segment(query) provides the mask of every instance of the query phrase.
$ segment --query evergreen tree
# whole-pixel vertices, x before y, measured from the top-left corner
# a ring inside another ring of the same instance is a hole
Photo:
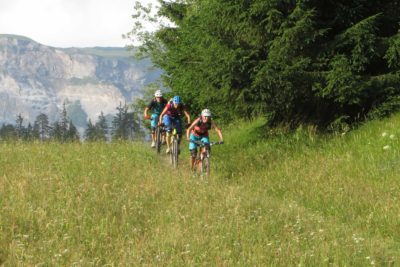
[[[90,118],[86,126],[85,135],[85,140],[88,141],[95,141],[96,139],[96,129],[94,125],[92,123]]]
[[[61,136],[61,140],[59,141],[65,142],[68,138],[69,121],[70,122],[67,112],[66,108],[66,104],[64,101],[63,106],[63,108],[61,112],[61,115],[59,124],[59,128]]]
[[[129,127],[128,108],[126,104],[125,103],[122,107],[122,103],[120,103],[119,107],[116,108],[118,112],[117,113],[114,117],[112,123],[113,126],[112,131],[113,139],[121,139],[125,140],[128,139],[129,135]]]
[[[72,124],[72,120],[70,120],[68,125],[67,136],[67,140],[73,142],[79,141],[80,139],[79,133],[77,129],[73,123]]]
[[[25,134],[24,139],[30,141],[34,140],[33,129],[33,127],[31,123],[29,122],[27,127],[26,130]]]
[[[65,138],[64,132],[59,122],[57,121],[52,124],[50,135],[52,139],[56,141],[63,142],[65,141],[64,136]]]
[[[400,109],[400,34],[399,30],[400,16],[400,1],[332,0],[322,1],[312,0],[304,1],[282,0],[239,0],[235,1],[217,0],[161,1],[161,8],[157,15],[168,19],[174,23],[162,25],[153,35],[140,28],[140,23],[136,23],[129,36],[144,43],[138,51],[143,55],[149,55],[154,63],[165,71],[162,82],[176,94],[180,94],[196,113],[205,107],[211,108],[215,114],[227,119],[265,115],[271,124],[286,122],[296,125],[303,122],[312,122],[325,127],[340,122],[350,123],[364,117],[386,115]],[[149,8],[137,4],[135,18],[155,20]]]
[[[106,118],[103,113],[102,111],[98,118],[98,120],[95,125],[96,133],[96,139],[99,140],[105,141],[107,140],[108,132],[108,126]]]
[[[41,141],[43,141],[49,138],[50,138],[50,132],[51,128],[49,124],[48,116],[46,114],[40,113],[36,118],[34,122],[33,129],[33,134],[32,132],[33,138],[38,139]]]
[[[0,136],[1,140],[11,140],[15,139],[16,136],[15,135],[16,131],[14,126],[10,124],[3,124],[1,128],[0,129]]]
[[[18,114],[16,121],[15,132],[17,140],[18,139],[23,139],[25,135],[25,129],[23,125],[23,121],[24,119],[21,114]]]

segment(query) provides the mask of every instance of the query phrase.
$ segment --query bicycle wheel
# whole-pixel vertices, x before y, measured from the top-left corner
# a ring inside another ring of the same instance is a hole
[[[172,154],[174,159],[173,160],[173,164],[174,168],[177,168],[178,164],[178,140],[174,137],[172,145],[173,149],[173,153]]]
[[[209,176],[210,172],[210,158],[208,156],[204,155],[201,165],[201,172],[203,176],[206,175],[204,176]]]
[[[173,146],[175,138],[174,135],[171,139],[170,150],[169,154],[170,156],[170,162],[174,167],[175,162],[174,164],[175,159],[174,154],[174,144]]]
[[[161,148],[161,128],[162,127],[158,126],[156,128],[156,151],[159,155]]]

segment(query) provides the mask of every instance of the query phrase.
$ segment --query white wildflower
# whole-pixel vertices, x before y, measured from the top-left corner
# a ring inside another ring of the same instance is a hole
[[[382,148],[385,150],[389,150],[391,148],[389,147],[391,146],[387,145]]]
[[[395,137],[394,133],[393,135],[392,133],[389,137],[390,139],[394,139]]]
[[[386,137],[387,136],[387,132],[383,132],[382,135],[382,137]]]

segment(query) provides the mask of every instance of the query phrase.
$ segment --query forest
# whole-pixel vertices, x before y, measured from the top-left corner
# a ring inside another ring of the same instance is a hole
[[[122,105],[122,102],[116,109],[117,111],[114,116],[109,115],[105,116],[102,111],[95,122],[89,119],[82,135],[69,117],[65,103],[64,101],[63,107],[58,120],[54,122],[50,122],[47,114],[42,113],[37,115],[33,123],[26,123],[24,118],[20,113],[16,117],[15,124],[3,124],[0,128],[0,141],[4,140],[8,141],[12,140],[29,141],[27,142],[38,141],[43,142],[48,141],[63,142],[77,142],[84,141],[88,142],[95,141],[102,141],[107,142],[121,140],[137,140],[145,138],[146,124],[139,116],[135,109],[126,104]]]
[[[306,123],[315,125],[322,129],[334,130],[348,127],[368,119],[387,116],[400,109],[400,34],[399,30],[400,16],[400,1],[337,0],[238,0],[232,1],[206,0],[200,1],[188,0],[184,1],[160,1],[160,7],[156,13],[152,7],[136,3],[134,18],[136,22],[132,30],[125,36],[134,41],[142,43],[137,56],[150,57],[156,66],[164,70],[163,85],[180,95],[195,111],[208,107],[222,120],[229,122],[239,118],[265,117],[266,124],[273,126],[284,124],[293,127]],[[145,22],[161,24],[157,31],[149,32],[144,26]]]

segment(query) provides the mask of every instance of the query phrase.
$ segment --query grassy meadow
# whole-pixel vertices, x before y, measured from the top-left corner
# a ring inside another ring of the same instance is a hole
[[[33,144],[19,143],[0,143],[0,265],[7,266],[275,266],[400,266],[400,141],[400,114],[387,120],[370,122],[349,133],[333,135],[317,135],[313,127],[303,127],[291,134],[278,130],[266,132],[262,130],[262,119],[224,128],[225,145],[213,148],[211,177],[207,180],[192,177],[188,170],[189,154],[184,143],[180,170],[172,170],[165,155],[157,156],[148,144],[138,143]]]

